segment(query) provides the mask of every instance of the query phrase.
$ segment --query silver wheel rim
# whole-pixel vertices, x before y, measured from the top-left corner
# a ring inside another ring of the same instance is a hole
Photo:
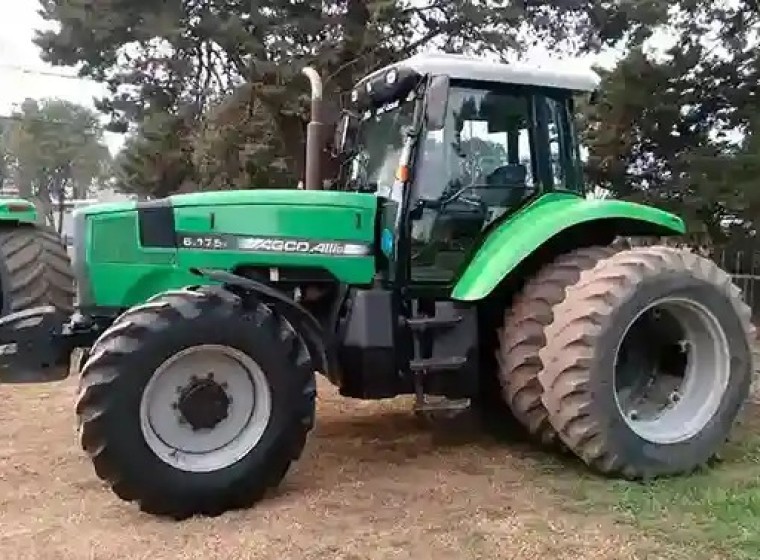
[[[200,345],[185,349],[165,360],[156,370],[143,391],[140,406],[140,424],[146,443],[158,458],[175,468],[190,472],[211,472],[230,466],[246,456],[258,443],[267,427],[271,414],[272,404],[269,384],[262,370],[252,358],[237,349],[220,345]],[[185,396],[188,387],[207,380],[217,384],[227,397],[226,416],[211,428],[195,428],[181,411],[187,409]]]
[[[627,425],[640,437],[654,444],[673,444],[689,440],[702,431],[718,411],[728,386],[730,374],[730,352],[727,337],[715,315],[702,304],[685,298],[663,298],[647,306],[628,325],[616,351],[614,382],[615,402]]]

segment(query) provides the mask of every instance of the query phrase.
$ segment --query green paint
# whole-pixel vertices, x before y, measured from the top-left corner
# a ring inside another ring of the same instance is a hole
[[[138,217],[134,201],[95,205],[78,210],[88,219],[85,274],[90,278],[90,304],[107,307],[127,307],[140,303],[156,293],[188,285],[209,282],[190,273],[193,267],[216,268],[231,271],[243,266],[282,267],[292,266],[322,268],[333,274],[339,281],[355,285],[369,285],[375,272],[374,256],[337,256],[318,254],[306,254],[141,247],[139,238]],[[226,234],[281,237],[374,243],[374,225],[377,199],[371,194],[326,191],[279,190],[250,190],[246,191],[217,191],[171,196],[176,230],[201,234]]]
[[[498,226],[483,243],[453,289],[452,298],[457,300],[472,301],[484,298],[522,261],[549,239],[576,225],[589,222],[612,219],[627,219],[646,226],[653,233],[667,233],[677,235],[685,232],[684,222],[675,215],[655,208],[617,200],[589,200],[567,193],[547,193]],[[630,233],[621,228],[620,235]]]
[[[7,222],[32,224],[37,222],[38,217],[36,209],[32,202],[18,198],[0,198],[0,222]]]
[[[263,189],[259,190],[238,190],[197,192],[171,196],[170,199],[174,207],[187,207],[214,206],[212,207],[251,205],[297,206],[320,207],[339,207],[352,209],[356,208],[374,211],[376,200],[373,195],[362,193],[338,191],[327,191],[284,189]]]

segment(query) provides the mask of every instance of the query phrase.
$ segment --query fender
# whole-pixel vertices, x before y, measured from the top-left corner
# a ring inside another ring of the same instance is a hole
[[[193,268],[189,271],[195,275],[209,279],[228,287],[232,286],[254,295],[274,305],[282,315],[288,321],[295,327],[307,348],[314,365],[314,369],[329,378],[337,363],[337,358],[326,343],[326,337],[320,324],[314,316],[306,309],[283,293],[263,283],[222,270]]]
[[[456,300],[475,301],[487,296],[524,260],[545,244],[580,227],[598,224],[600,233],[609,233],[613,235],[680,235],[686,232],[684,223],[678,216],[649,206],[612,199],[585,199],[572,193],[546,193],[497,226],[486,238],[454,286],[451,297]]]

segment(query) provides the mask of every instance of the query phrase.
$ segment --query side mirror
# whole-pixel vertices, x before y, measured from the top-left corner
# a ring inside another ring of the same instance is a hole
[[[426,100],[426,118],[428,130],[434,131],[443,129],[445,125],[449,91],[449,80],[448,76],[439,76],[433,76],[427,89]]]

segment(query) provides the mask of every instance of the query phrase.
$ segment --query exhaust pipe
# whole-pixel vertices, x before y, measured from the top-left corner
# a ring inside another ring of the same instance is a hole
[[[305,67],[302,71],[309,79],[311,87],[311,112],[310,121],[307,127],[304,182],[305,190],[322,190],[322,179],[320,166],[324,142],[323,133],[325,126],[323,122],[323,87],[321,78],[318,72],[310,67]]]

